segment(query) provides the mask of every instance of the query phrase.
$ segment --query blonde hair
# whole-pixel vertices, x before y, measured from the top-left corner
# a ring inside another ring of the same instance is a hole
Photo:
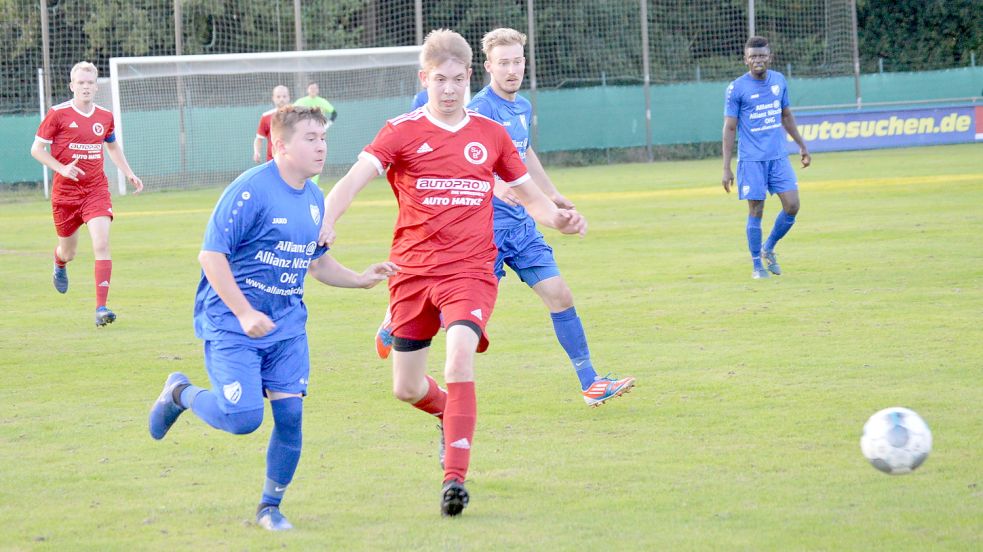
[[[271,118],[271,138],[275,139],[278,138],[284,141],[289,141],[292,137],[297,125],[301,122],[307,120],[313,121],[323,126],[327,126],[327,119],[320,109],[316,107],[309,107],[288,105],[279,109]]]
[[[75,64],[72,68],[70,72],[70,80],[74,81],[77,73],[82,71],[91,72],[96,77],[98,77],[98,69],[93,63],[86,61],[82,61]]]
[[[467,69],[471,67],[473,56],[472,49],[464,38],[456,32],[446,29],[438,29],[430,32],[425,39],[420,56],[420,65],[423,70],[427,71],[450,60],[464,64]]]
[[[497,28],[485,34],[481,41],[482,45],[482,49],[485,55],[486,59],[490,59],[491,52],[495,47],[502,46],[508,46],[518,44],[524,47],[527,41],[526,35],[514,29],[508,28]]]

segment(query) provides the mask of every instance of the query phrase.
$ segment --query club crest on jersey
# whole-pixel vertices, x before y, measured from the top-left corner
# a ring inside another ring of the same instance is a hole
[[[234,404],[237,404],[241,397],[242,390],[240,382],[236,381],[231,383],[223,386],[223,393],[225,398],[230,402]]]
[[[487,158],[487,151],[484,145],[479,142],[470,142],[465,146],[464,151],[465,158],[471,163],[477,165],[483,164]]]
[[[780,86],[778,85],[772,85],[771,88],[772,93],[776,96],[779,95],[780,90]]]
[[[104,134],[105,130],[104,126],[101,123],[95,122],[92,127],[92,131],[95,135],[100,136]]]
[[[310,213],[315,224],[316,225],[320,224],[321,220],[321,214],[318,206],[312,204],[309,205]]]
[[[523,128],[523,129],[528,130],[528,125],[526,117],[524,114],[520,114],[519,120]]]

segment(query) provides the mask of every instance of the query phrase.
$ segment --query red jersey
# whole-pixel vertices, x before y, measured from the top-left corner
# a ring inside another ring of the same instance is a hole
[[[424,107],[388,121],[360,156],[373,162],[380,173],[388,166],[387,176],[399,204],[390,259],[400,267],[403,274],[444,275],[462,273],[492,273],[497,252],[493,237],[493,209],[492,200],[495,174],[511,185],[521,184],[530,178],[525,165],[505,129],[498,123],[469,109],[460,123],[451,127],[429,116]]]
[[[86,114],[78,110],[70,100],[51,108],[38,128],[36,139],[44,143],[50,144],[50,152],[55,159],[64,164],[68,164],[74,159],[78,160],[76,166],[86,173],[78,176],[77,182],[56,173],[53,180],[52,200],[74,200],[83,198],[92,192],[108,190],[108,181],[104,171],[103,142],[115,142],[113,116],[110,111],[94,104],[91,111]]]
[[[271,118],[278,110],[275,108],[262,114],[257,130],[257,137],[265,139],[266,141],[267,161],[272,160],[273,159],[272,150],[271,127]]]

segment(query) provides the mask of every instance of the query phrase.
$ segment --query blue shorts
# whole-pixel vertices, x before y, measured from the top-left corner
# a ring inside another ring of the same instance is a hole
[[[520,278],[523,282],[532,287],[541,281],[559,275],[560,273],[554,257],[552,248],[547,244],[543,235],[537,230],[534,220],[530,219],[518,227],[495,230],[494,237],[498,252],[494,269],[496,277],[500,279],[506,275],[503,265],[508,265]]]
[[[306,333],[295,337],[283,340],[261,347],[252,347],[241,342],[228,340],[204,341],[205,364],[214,393],[221,398],[219,405],[224,413],[240,412],[264,408],[264,390],[306,395],[309,376],[309,351]]]
[[[766,200],[766,193],[774,194],[798,190],[795,173],[787,156],[778,159],[767,161],[738,161],[736,177],[740,200]]]

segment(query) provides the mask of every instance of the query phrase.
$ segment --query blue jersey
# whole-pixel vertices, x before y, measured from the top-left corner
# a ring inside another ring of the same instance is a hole
[[[202,249],[225,254],[229,261],[235,281],[253,308],[266,314],[276,325],[273,331],[260,339],[252,339],[244,333],[237,319],[211,286],[203,272],[197,290],[194,314],[196,336],[205,340],[241,340],[253,345],[264,345],[298,336],[305,332],[307,311],[302,299],[306,273],[310,262],[324,254],[328,249],[317,244],[322,219],[323,193],[308,179],[303,189],[297,190],[286,183],[280,176],[274,160],[244,172],[226,188],[219,200],[206,228]]]
[[[414,97],[411,107],[411,111],[415,110],[425,105],[428,101],[428,90],[420,90]]]
[[[522,96],[516,95],[515,102],[505,99],[496,94],[490,84],[474,95],[467,107],[502,124],[508,133],[521,158],[525,161],[527,150],[529,146],[529,127],[532,122],[532,107],[530,102]],[[520,206],[512,206],[496,197],[493,199],[494,211],[494,226],[496,230],[515,227],[526,222],[530,217],[524,208]]]
[[[782,109],[789,106],[787,83],[783,75],[779,72],[768,70],[765,79],[757,80],[748,73],[733,81],[726,90],[724,113],[726,117],[736,117],[738,122],[737,132],[739,161],[767,161],[787,157],[785,146],[786,137],[781,118]]]

